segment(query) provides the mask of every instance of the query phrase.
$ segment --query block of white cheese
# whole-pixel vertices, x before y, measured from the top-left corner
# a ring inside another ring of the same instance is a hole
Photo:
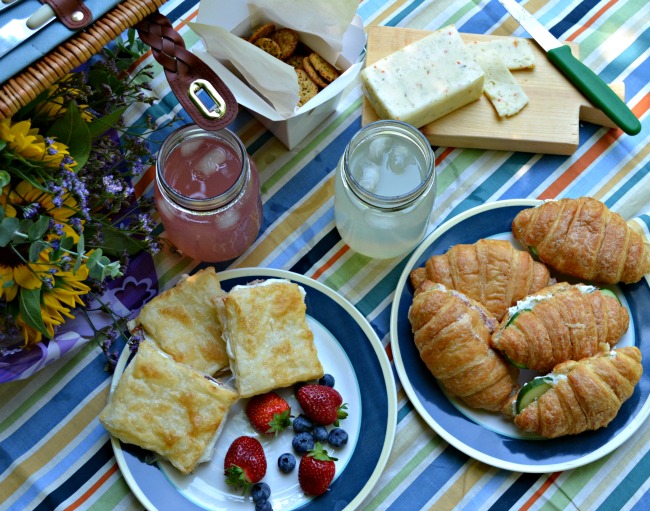
[[[499,117],[509,117],[514,115],[521,111],[528,103],[528,98],[521,86],[517,82],[500,56],[495,50],[475,52],[474,57],[476,61],[482,68],[485,74],[484,92],[489,99],[496,110]]]
[[[536,59],[532,49],[531,44],[527,39],[512,37],[504,37],[494,40],[482,42],[475,41],[467,44],[467,48],[475,55],[480,52],[495,52],[504,63],[509,70],[514,70],[533,69],[536,64]]]
[[[450,25],[414,42],[366,67],[361,74],[362,86],[366,97],[380,118],[403,121],[419,128],[459,108],[480,98],[483,90],[484,72],[471,56],[455,27]]]

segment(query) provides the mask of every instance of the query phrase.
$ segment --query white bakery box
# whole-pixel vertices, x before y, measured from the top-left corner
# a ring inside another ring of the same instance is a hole
[[[245,0],[201,0],[198,14],[194,23],[188,24],[202,39],[193,46],[192,51],[214,70],[232,91],[240,106],[247,108],[252,114],[288,148],[292,149],[327,118],[335,112],[345,89],[356,79],[362,68],[365,55],[366,35],[360,16],[355,12],[340,41],[341,49],[335,53],[324,48],[318,48],[318,42],[308,41],[301,35],[299,40],[322,55],[343,73],[303,106],[282,114],[276,109],[244,80],[240,73],[225,60],[216,57],[208,51],[208,47],[219,46],[218,34],[206,36],[205,25],[221,27],[239,38],[247,38],[261,22],[250,20],[249,2]],[[279,29],[282,25],[271,19],[276,25]],[[358,7],[358,2],[354,0],[354,5]]]

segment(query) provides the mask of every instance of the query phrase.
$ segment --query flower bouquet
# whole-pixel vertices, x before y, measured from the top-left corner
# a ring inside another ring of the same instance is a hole
[[[136,198],[130,181],[153,162],[143,134],[157,128],[148,120],[145,126],[124,128],[121,116],[130,105],[139,102],[151,103],[156,99],[146,94],[151,74],[147,67],[130,75],[128,71],[144,50],[130,30],[128,40],[117,42],[81,69],[63,78],[12,117],[0,120],[0,349],[2,357],[53,339],[60,327],[80,313],[88,316],[88,304],[98,304],[107,280],[123,275],[131,256],[142,250],[156,253],[159,241],[152,234],[153,200],[145,197]],[[104,312],[112,317],[111,327],[92,330],[111,362],[116,355],[110,348],[110,342],[124,326],[125,320],[106,307]]]

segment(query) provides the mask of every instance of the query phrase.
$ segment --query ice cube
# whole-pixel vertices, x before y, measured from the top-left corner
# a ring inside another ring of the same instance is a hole
[[[227,155],[225,150],[220,147],[216,147],[201,157],[193,166],[193,175],[195,174],[198,179],[202,173],[204,179],[211,174],[219,170],[225,163]]]
[[[377,137],[370,141],[368,148],[369,153],[369,157],[374,161],[378,163],[382,161],[384,155],[388,148],[388,139],[385,137]]]
[[[185,158],[189,158],[197,153],[197,152],[203,143],[202,139],[188,139],[183,142],[180,146],[180,151],[181,155]]]
[[[371,161],[367,160],[360,162],[359,168],[361,169],[360,175],[357,179],[360,186],[366,190],[372,192],[375,190],[379,181],[380,173],[379,167]]]
[[[403,145],[399,144],[400,145],[394,145],[390,150],[388,157],[388,168],[394,173],[400,174],[404,171],[406,167],[410,162],[410,156],[407,148]]]

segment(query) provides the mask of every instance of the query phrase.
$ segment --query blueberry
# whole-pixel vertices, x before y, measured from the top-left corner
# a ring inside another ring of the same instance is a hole
[[[251,489],[251,496],[254,502],[266,501],[270,496],[271,492],[270,488],[268,484],[264,482],[258,482],[253,485]]]
[[[292,472],[295,468],[296,464],[296,460],[293,454],[289,453],[283,453],[278,459],[278,466],[280,470],[284,473],[288,473]]]
[[[328,437],[328,432],[325,426],[318,426],[313,429],[312,434],[315,440],[319,442],[323,442],[327,441]]]
[[[329,432],[328,439],[329,444],[335,447],[340,447],[348,442],[348,435],[346,431],[341,428],[334,428]]]
[[[307,432],[311,431],[313,427],[313,422],[308,418],[305,415],[301,414],[293,420],[293,428],[296,433]]]
[[[324,385],[330,387],[334,387],[335,385],[335,381],[334,377],[330,374],[324,374],[324,376],[318,380],[319,385]]]
[[[297,453],[305,453],[310,450],[314,449],[314,439],[311,433],[305,432],[301,432],[294,437],[292,441],[292,445],[294,449]]]
[[[264,500],[257,502],[255,506],[255,511],[273,511],[273,509],[271,503],[267,500]]]

